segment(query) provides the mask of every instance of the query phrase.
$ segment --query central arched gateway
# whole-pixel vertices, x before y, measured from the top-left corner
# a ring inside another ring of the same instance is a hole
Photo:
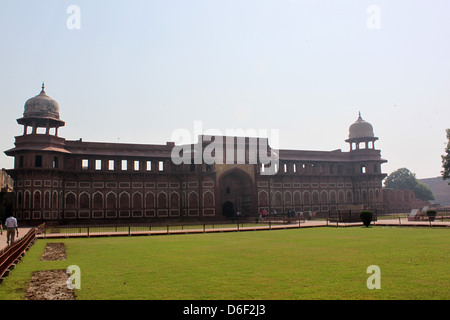
[[[235,216],[238,211],[243,215],[247,216],[252,214],[252,197],[253,185],[251,177],[244,171],[238,168],[234,168],[223,174],[219,180],[219,188],[220,202],[222,206],[222,215],[229,217]]]

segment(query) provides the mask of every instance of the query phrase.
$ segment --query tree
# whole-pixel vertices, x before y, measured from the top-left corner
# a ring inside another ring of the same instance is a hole
[[[450,129],[446,129],[446,133],[448,141],[447,144],[445,151],[447,153],[444,155],[442,155],[442,165],[444,170],[442,171],[441,171],[443,179],[444,180],[450,179]]]
[[[416,198],[418,198],[424,201],[434,200],[435,198],[433,193],[429,186],[424,183],[420,181],[417,181],[417,184],[413,190],[416,196]]]
[[[405,168],[400,168],[390,174],[386,179],[384,183],[387,188],[405,189],[412,190],[415,186],[417,182],[417,180],[415,174],[410,171],[409,169]]]
[[[386,179],[384,183],[387,188],[403,189],[412,190],[415,194],[416,198],[420,199],[424,201],[434,200],[435,198],[432,191],[429,186],[417,180],[416,175],[406,168],[400,168],[389,175]]]

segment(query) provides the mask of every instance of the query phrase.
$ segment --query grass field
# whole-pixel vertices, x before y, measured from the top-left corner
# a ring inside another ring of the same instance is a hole
[[[206,234],[159,236],[87,238],[38,240],[14,271],[0,286],[0,299],[24,299],[24,294],[33,272],[38,270],[65,269],[70,265],[78,265],[81,271],[81,289],[76,291],[77,300],[113,299],[187,299],[206,300],[263,299],[274,300],[311,299],[450,299],[450,276],[449,269],[450,255],[449,230],[442,228],[398,228],[381,227],[317,228],[271,231],[241,232]],[[47,242],[64,242],[66,246],[67,261],[39,261]],[[381,289],[368,290],[366,283],[369,275],[366,271],[370,265],[378,265],[381,271]]]

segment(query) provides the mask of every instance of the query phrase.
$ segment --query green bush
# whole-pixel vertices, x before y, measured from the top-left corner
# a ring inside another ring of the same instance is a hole
[[[434,221],[437,213],[437,211],[435,210],[429,209],[431,210],[427,210],[427,216],[428,216],[430,221]]]
[[[369,226],[371,222],[373,217],[373,213],[371,211],[367,210],[362,210],[360,214],[360,218],[364,225],[367,227]]]

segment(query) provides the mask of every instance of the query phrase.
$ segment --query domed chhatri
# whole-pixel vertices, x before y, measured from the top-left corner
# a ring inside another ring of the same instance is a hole
[[[59,104],[54,100],[49,97],[45,92],[45,87],[43,82],[42,89],[39,95],[36,96],[27,100],[25,104],[23,116],[26,118],[34,117],[41,118],[60,119],[59,110]]]
[[[362,119],[360,111],[359,114],[358,118],[349,128],[349,139],[369,138],[373,138],[374,136],[373,128],[371,124]]]
[[[24,135],[28,134],[27,128],[32,127],[32,134],[36,134],[38,128],[46,128],[45,134],[49,134],[51,128],[55,128],[55,134],[57,137],[58,128],[65,125],[65,122],[60,119],[59,110],[59,104],[45,93],[45,87],[43,82],[40,94],[27,100],[24,107],[23,117],[17,120],[18,123],[24,126]]]
[[[372,125],[368,122],[362,119],[360,111],[357,119],[354,123],[350,125],[349,130],[349,138],[346,140],[344,140],[350,144],[350,151],[364,149],[366,150],[369,149],[375,150],[375,141],[379,139],[374,135],[374,134]],[[360,144],[363,143],[363,147],[361,149]]]

